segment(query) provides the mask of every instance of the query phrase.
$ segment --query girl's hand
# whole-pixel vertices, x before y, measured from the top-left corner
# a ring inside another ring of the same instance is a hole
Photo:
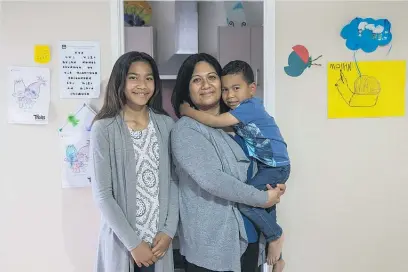
[[[172,242],[172,238],[171,238],[166,234],[162,232],[159,232],[156,236],[153,241],[153,246],[152,253],[158,258],[162,258],[166,253],[169,247],[171,242]]]
[[[136,264],[139,268],[143,266],[148,267],[157,261],[157,257],[153,254],[151,249],[149,245],[146,242],[142,241],[143,242],[136,247],[136,248],[131,251],[131,254]]]

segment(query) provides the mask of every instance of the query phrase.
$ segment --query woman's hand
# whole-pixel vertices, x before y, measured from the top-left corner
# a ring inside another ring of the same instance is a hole
[[[277,186],[280,190],[281,191],[281,195],[283,195],[285,193],[286,189],[286,185],[284,184],[277,184]],[[267,185],[268,190],[269,188],[274,189],[269,185]]]
[[[269,185],[267,185],[268,200],[267,201],[263,206],[263,208],[268,208],[273,206],[280,202],[280,198],[283,193],[284,195],[284,193],[286,189],[286,185],[282,184],[278,184],[275,188],[273,188]]]
[[[172,238],[170,237],[166,234],[162,232],[159,232],[156,236],[153,241],[153,246],[152,253],[158,258],[162,258],[166,253],[169,247],[171,242],[172,242]]]
[[[136,248],[131,251],[131,254],[136,264],[139,268],[143,266],[148,267],[157,261],[157,257],[153,254],[149,244],[145,243],[147,242],[142,241]]]

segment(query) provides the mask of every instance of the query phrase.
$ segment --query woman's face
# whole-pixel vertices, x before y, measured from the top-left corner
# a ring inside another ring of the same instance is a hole
[[[189,86],[190,93],[190,97],[192,101],[197,108],[201,110],[206,110],[218,106],[221,96],[221,83],[220,79],[215,70],[210,64],[204,61],[196,63]]]
[[[151,67],[150,64],[142,61],[138,61],[131,64],[128,73],[126,77],[126,84],[125,91],[126,103],[132,106],[142,106],[146,105],[154,93],[155,85]]]

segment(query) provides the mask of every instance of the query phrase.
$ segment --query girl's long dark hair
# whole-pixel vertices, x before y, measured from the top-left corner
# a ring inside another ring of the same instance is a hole
[[[174,111],[177,117],[180,118],[180,106],[183,102],[187,102],[191,105],[193,105],[190,96],[189,84],[196,65],[199,62],[204,61],[211,65],[215,70],[218,76],[221,78],[222,69],[218,61],[212,56],[208,54],[204,53],[197,53],[189,56],[183,63],[178,72],[178,73],[174,89],[172,95],[171,100]],[[220,101],[220,109],[221,113],[227,112],[228,108],[225,104],[221,98]]]
[[[101,109],[94,118],[94,122],[101,119],[111,118],[117,116],[123,108],[126,103],[125,90],[127,73],[132,63],[140,61],[150,64],[152,71],[155,85],[154,92],[147,104],[154,112],[161,114],[168,115],[168,113],[163,109],[162,98],[162,87],[158,69],[156,63],[152,57],[146,53],[133,51],[134,52],[128,52],[119,57],[113,67],[107,86],[103,105]]]

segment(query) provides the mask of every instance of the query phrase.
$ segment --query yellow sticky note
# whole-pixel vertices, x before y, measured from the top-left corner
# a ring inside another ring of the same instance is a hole
[[[49,62],[51,58],[50,47],[47,45],[35,45],[34,52],[34,61],[41,64],[44,64]]]
[[[404,116],[405,112],[406,61],[363,61],[361,62],[329,62],[327,67],[328,71],[328,118],[354,118],[377,117],[389,117]]]

